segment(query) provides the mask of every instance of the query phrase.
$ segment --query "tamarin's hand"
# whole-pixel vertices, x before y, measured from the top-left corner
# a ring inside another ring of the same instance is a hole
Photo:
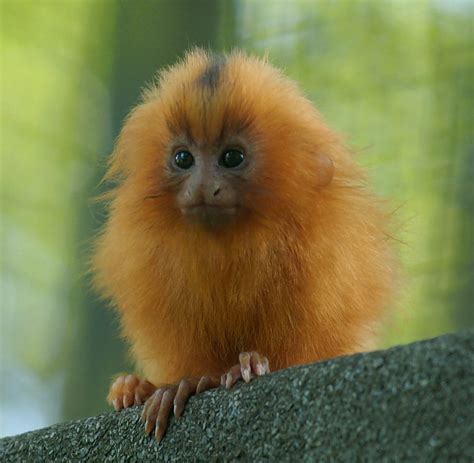
[[[200,378],[183,378],[177,385],[163,385],[157,388],[148,381],[140,379],[133,375],[122,375],[116,378],[111,385],[107,400],[117,411],[121,409],[136,405],[141,405],[146,401],[140,418],[145,422],[145,433],[149,435],[154,428],[156,440],[160,441],[166,431],[169,415],[172,408],[177,419],[182,415],[186,401],[191,396],[221,385],[229,389],[241,378],[248,383],[253,376],[261,376],[270,372],[268,360],[256,352],[244,352],[239,355],[239,363],[235,365],[219,379],[215,377],[204,376]]]
[[[116,411],[136,405],[141,405],[152,395],[156,388],[153,384],[146,380],[140,380],[137,376],[126,374],[118,376],[111,384],[107,398],[108,403],[114,407]]]
[[[152,396],[148,399],[141,414],[141,418],[145,423],[145,433],[148,434],[155,428],[155,438],[160,441],[166,430],[171,409],[173,408],[175,417],[179,418],[183,412],[186,401],[191,395],[198,394],[219,385],[219,380],[214,377],[204,376],[200,378],[182,378],[179,384],[171,385],[164,385],[156,389]]]
[[[271,372],[270,371],[269,362],[267,358],[254,351],[252,352],[244,352],[239,355],[239,363],[231,367],[229,371],[221,376],[220,384],[229,389],[240,379],[243,379],[246,383],[250,382],[251,378],[255,376],[262,376]]]
[[[379,200],[366,187],[365,175],[337,135],[333,133],[295,84],[266,62],[238,52],[219,57],[197,49],[187,54],[183,61],[160,73],[157,82],[144,91],[142,101],[129,115],[120,134],[105,178],[116,183],[105,199],[109,200],[109,218],[95,245],[93,265],[96,289],[115,306],[120,316],[122,332],[146,381],[130,375],[121,376],[112,384],[108,400],[117,409],[146,402],[142,415],[147,433],[154,429],[156,438],[162,438],[172,408],[179,417],[189,396],[222,384],[230,388],[237,380],[268,373],[270,363],[272,371],[366,349],[373,344],[375,329],[392,294],[394,267],[387,218]]]

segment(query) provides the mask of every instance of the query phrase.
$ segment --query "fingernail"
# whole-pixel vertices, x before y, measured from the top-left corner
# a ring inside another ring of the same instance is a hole
[[[230,389],[230,388],[232,384],[232,377],[230,373],[227,375],[226,382],[226,388],[229,389]]]
[[[120,408],[120,403],[118,398],[117,398],[113,400],[113,405],[116,411],[117,409],[117,412]]]
[[[257,374],[258,375],[260,376],[265,374],[265,370],[263,366],[264,365],[259,364],[256,366]]]
[[[160,424],[158,421],[156,424],[155,437],[158,442],[160,442],[163,436],[163,432],[160,429]]]
[[[147,419],[146,418],[145,425],[145,434],[148,435],[149,435],[151,431],[150,424],[149,420]]]
[[[242,373],[242,378],[243,376],[244,381],[248,383],[250,380],[250,368],[245,368]]]

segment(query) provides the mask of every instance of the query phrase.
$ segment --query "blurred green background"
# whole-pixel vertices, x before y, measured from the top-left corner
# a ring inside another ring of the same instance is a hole
[[[189,47],[198,45],[226,51],[236,46],[259,55],[268,54],[272,62],[298,81],[335,129],[342,133],[366,168],[377,191],[390,199],[397,212],[399,251],[403,264],[402,291],[395,315],[386,322],[381,347],[432,336],[474,325],[474,159],[472,129],[473,80],[473,1],[467,0],[412,1],[236,0],[101,0],[2,0],[1,5],[1,315],[1,435],[15,434],[63,420],[92,415],[107,409],[105,397],[111,374],[131,368],[112,311],[106,310],[87,287],[86,258],[91,239],[104,219],[104,211],[89,200],[99,192],[98,183],[124,116],[139,98],[140,89],[160,67],[173,63]]]

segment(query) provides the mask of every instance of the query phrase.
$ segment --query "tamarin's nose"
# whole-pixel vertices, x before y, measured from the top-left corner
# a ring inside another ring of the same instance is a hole
[[[222,183],[216,180],[214,181],[210,181],[205,185],[203,185],[203,190],[204,188],[205,195],[209,201],[213,202],[214,198],[215,198],[219,195],[222,195]]]
[[[216,183],[208,185],[206,192],[204,197],[206,202],[210,205],[217,206],[228,207],[235,202],[235,200],[232,194],[232,190],[224,185],[220,182],[216,182]]]

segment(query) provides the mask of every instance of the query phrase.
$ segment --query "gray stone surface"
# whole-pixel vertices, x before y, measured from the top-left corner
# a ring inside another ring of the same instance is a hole
[[[389,461],[474,461],[474,330],[381,351],[344,357],[315,364],[288,369],[226,391],[220,388],[192,398],[182,418],[172,424],[160,445],[152,438],[144,436],[137,408],[58,425],[13,437],[0,440],[0,461],[7,461],[244,461],[372,461],[376,462]]]

